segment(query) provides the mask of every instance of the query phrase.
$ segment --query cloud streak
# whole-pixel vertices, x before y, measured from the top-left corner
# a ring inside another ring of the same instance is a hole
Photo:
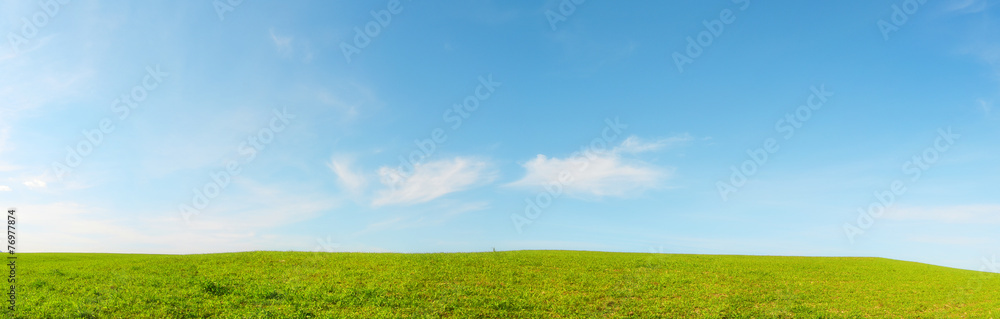
[[[326,165],[338,176],[338,183],[342,188],[355,195],[362,193],[367,186],[368,182],[365,175],[352,169],[351,167],[352,161],[344,159],[338,159],[334,158]]]
[[[1000,224],[1000,205],[988,204],[982,204],[980,205],[965,205],[930,207],[905,207],[897,209],[889,210],[885,213],[885,219],[901,221],[917,221],[936,222],[954,224]]]
[[[269,31],[270,37],[279,53],[286,55],[290,54],[292,51],[292,44],[293,38],[291,37],[280,36],[276,34],[272,27]]]
[[[551,157],[541,154],[523,164],[526,174],[519,180],[508,184],[508,186],[519,187],[539,188],[555,184],[562,184],[567,194],[578,198],[629,197],[659,186],[672,175],[674,169],[658,167],[638,159],[627,158],[622,155],[630,155],[659,150],[692,140],[687,134],[650,142],[643,141],[634,136],[630,136],[619,145],[608,151],[589,151],[565,158]]]
[[[497,175],[491,168],[487,161],[468,157],[457,157],[452,159],[421,163],[414,165],[413,172],[406,178],[395,183],[390,182],[394,176],[408,176],[397,169],[386,167],[381,167],[378,172],[388,189],[381,190],[371,204],[377,206],[401,204],[414,204],[427,202],[445,195],[465,190],[492,182],[496,179]]]
[[[951,3],[952,4],[945,9],[950,12],[955,12],[963,14],[977,13],[982,12],[986,10],[993,5],[986,0],[966,0],[962,1],[955,1]]]

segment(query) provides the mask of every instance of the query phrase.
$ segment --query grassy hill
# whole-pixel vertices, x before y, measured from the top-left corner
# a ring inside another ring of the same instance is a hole
[[[18,318],[369,318],[392,317],[429,318],[505,318],[524,317],[553,318],[901,318],[1000,318],[1000,275],[877,258],[840,258],[688,255],[553,251],[518,251],[489,253],[395,254],[283,252],[254,252],[198,255],[18,254]]]

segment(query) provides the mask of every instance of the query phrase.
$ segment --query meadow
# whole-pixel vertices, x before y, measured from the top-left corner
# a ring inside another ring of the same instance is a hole
[[[1000,318],[1000,275],[878,258],[798,257],[655,254],[566,251],[511,251],[507,252],[414,254],[368,253],[257,252],[192,255],[167,255],[32,253],[18,254],[18,307],[12,318]]]

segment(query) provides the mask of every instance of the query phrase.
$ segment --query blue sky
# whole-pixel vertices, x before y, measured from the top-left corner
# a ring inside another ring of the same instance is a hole
[[[977,270],[1000,252],[1000,203],[995,182],[1000,179],[1000,116],[994,108],[1000,97],[1000,6],[988,0],[795,2],[754,0],[617,3],[606,1],[360,1],[268,2],[256,1],[142,2],[51,1],[0,3],[0,145],[0,201],[19,210],[21,251],[191,253],[255,250],[437,252],[532,249],[570,249],[639,252],[887,257]]]

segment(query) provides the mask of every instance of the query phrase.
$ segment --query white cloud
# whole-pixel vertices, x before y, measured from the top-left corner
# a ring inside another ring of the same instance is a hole
[[[620,145],[609,151],[578,153],[567,158],[551,158],[541,154],[523,165],[527,172],[523,178],[507,185],[525,187],[549,187],[553,185],[562,185],[562,191],[571,196],[582,197],[628,197],[659,186],[666,179],[670,177],[673,169],[657,167],[637,159],[625,159],[622,154],[633,154],[655,150],[691,140],[687,134],[651,142],[644,142],[633,136],[628,138]]]
[[[643,141],[635,136],[630,136],[623,141],[620,146],[616,147],[614,151],[622,153],[639,153],[664,149],[681,145],[694,139],[688,133],[683,134],[650,142]]]
[[[367,185],[367,179],[363,174],[350,168],[352,161],[345,159],[339,159],[333,158],[327,165],[337,176],[340,186],[353,194],[359,194],[364,190]]]
[[[1000,224],[1000,205],[995,205],[983,204],[981,205],[964,205],[933,207],[903,207],[896,209],[892,209],[885,211],[884,219],[904,221],[926,221],[959,224]]]
[[[11,191],[12,189],[8,186],[4,185],[0,185],[0,191]]]
[[[397,169],[386,167],[380,168],[378,172],[383,183],[390,188],[382,190],[371,204],[378,206],[396,204],[412,204],[426,202],[447,194],[465,190],[480,185],[492,182],[496,177],[496,173],[492,171],[488,162],[471,158],[457,157],[450,160],[442,160],[414,165],[412,174],[405,174]]]
[[[32,179],[24,182],[22,183],[32,189],[39,188],[45,188],[47,184],[47,183],[41,180],[36,178],[37,179]]]

